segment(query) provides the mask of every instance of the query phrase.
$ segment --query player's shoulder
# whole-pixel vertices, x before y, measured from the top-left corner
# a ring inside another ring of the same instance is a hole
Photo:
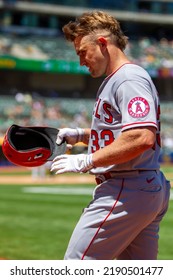
[[[139,77],[146,78],[146,79],[150,79],[150,76],[148,72],[142,67],[136,64],[130,63],[126,63],[128,64],[123,65],[122,70],[123,75],[128,79],[139,79]]]
[[[112,74],[109,80],[108,86],[114,89],[112,90],[115,91],[123,84],[130,81],[130,82],[146,84],[151,84],[152,82],[151,78],[145,69],[138,65],[131,63],[128,63],[124,64],[116,71]]]

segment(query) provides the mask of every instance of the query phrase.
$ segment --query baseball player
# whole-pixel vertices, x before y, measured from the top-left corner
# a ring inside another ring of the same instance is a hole
[[[158,94],[150,77],[145,70],[129,61],[124,52],[128,39],[123,33],[117,20],[112,16],[101,11],[95,11],[90,13],[85,13],[72,22],[70,22],[63,27],[63,31],[67,40],[73,42],[76,52],[79,57],[80,64],[88,67],[92,77],[106,76],[97,92],[92,121],[91,129],[73,128],[65,128],[61,129],[57,138],[57,143],[60,144],[65,139],[70,146],[81,140],[88,145],[88,154],[66,155],[57,156],[52,163],[51,171],[60,174],[67,172],[88,172],[95,176],[97,185],[94,191],[93,200],[84,210],[72,234],[64,259],[70,260],[74,259],[87,260],[109,260],[114,259],[123,260],[157,260],[158,248],[159,225],[168,207],[170,185],[159,168],[160,136],[160,111]]]

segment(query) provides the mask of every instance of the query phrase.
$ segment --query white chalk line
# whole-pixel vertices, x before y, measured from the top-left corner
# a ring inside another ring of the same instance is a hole
[[[71,195],[92,195],[93,193],[94,188],[81,188],[75,187],[77,188],[71,187],[73,188],[69,187],[48,187],[44,186],[40,187],[34,187],[30,186],[32,187],[24,187],[23,186],[22,191],[26,193],[44,194],[54,194]],[[170,196],[170,200],[173,200],[173,190],[171,190]]]
[[[45,186],[39,187],[34,187],[30,186],[32,187],[26,187],[22,188],[22,191],[26,193],[44,194],[54,194],[71,195],[92,195],[93,191],[93,188],[77,188],[71,187],[73,188],[61,187],[43,187]]]

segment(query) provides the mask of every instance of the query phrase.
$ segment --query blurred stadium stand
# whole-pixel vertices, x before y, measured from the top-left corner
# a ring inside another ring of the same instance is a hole
[[[162,1],[136,0],[123,1],[107,0],[80,0],[34,1],[0,0],[0,124],[0,135],[1,143],[5,132],[10,125],[14,123],[21,125],[47,125],[55,127],[72,126],[81,126],[88,127],[90,123],[95,94],[102,79],[92,79],[85,68],[80,66],[74,50],[70,44],[63,39],[62,29],[63,25],[83,12],[95,9],[105,9],[119,20],[125,33],[129,38],[129,44],[126,51],[132,62],[136,63],[144,67],[150,74],[159,91],[161,100],[163,149],[160,161],[173,161],[172,153],[173,149],[173,35],[173,1],[167,0]]]
[[[21,36],[12,34],[8,34],[8,36],[0,34],[0,50],[1,68],[2,66],[3,56],[5,60],[7,56],[12,58],[29,59],[46,61],[48,60],[69,61],[73,61],[78,63],[78,58],[71,44],[67,43],[61,36],[57,37],[48,37],[37,35],[31,35]],[[148,70],[152,76],[158,76],[163,74],[159,70],[164,68],[171,69],[173,68],[173,40],[169,40],[165,38],[161,38],[159,41],[154,38],[142,37],[135,40],[130,40],[129,45],[126,51],[132,62],[139,64]],[[30,70],[34,70],[34,61],[32,67]],[[44,71],[44,68],[40,67],[40,71]],[[26,64],[22,66],[25,71]],[[79,68],[79,72],[83,70]],[[163,75],[167,75],[164,72]],[[173,75],[171,72],[170,75]],[[46,67],[45,71],[47,71]]]

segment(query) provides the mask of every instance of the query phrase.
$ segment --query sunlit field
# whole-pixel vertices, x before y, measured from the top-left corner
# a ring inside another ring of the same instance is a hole
[[[95,185],[90,183],[86,184],[68,184],[63,185],[38,183],[24,184],[17,184],[17,177],[12,184],[0,184],[0,228],[1,236],[0,259],[21,260],[62,260],[73,229],[83,209],[90,201],[92,197],[92,191]],[[173,231],[172,227],[173,223],[173,203],[172,199],[173,193],[172,189],[169,209],[161,225],[159,253],[158,258],[161,260],[173,260]],[[173,175],[173,166],[163,167],[163,169],[166,173],[168,178],[172,181]],[[8,177],[13,175],[11,172],[6,174]],[[3,174],[1,171],[0,181]]]

